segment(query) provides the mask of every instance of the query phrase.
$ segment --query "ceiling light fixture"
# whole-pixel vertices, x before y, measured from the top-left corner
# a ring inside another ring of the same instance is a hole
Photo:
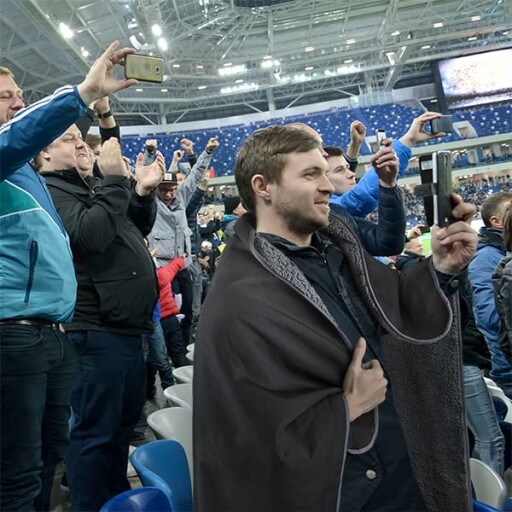
[[[347,45],[355,44],[356,40],[354,39],[348,39],[346,42]]]
[[[68,25],[60,21],[59,26],[59,30],[64,39],[69,39],[73,38],[74,33],[73,32]]]
[[[162,34],[162,29],[159,24],[153,24],[151,28],[152,34],[156,37],[160,37]]]
[[[400,35],[400,31],[396,30],[398,31],[394,31],[392,34],[391,32],[391,36],[398,36]]]
[[[436,28],[441,28],[445,25],[441,22],[436,22],[438,23],[434,23],[433,27]]]
[[[471,19],[471,21],[480,21],[481,19],[482,18],[478,15],[474,16],[472,16]]]
[[[159,38],[157,42],[158,47],[164,52],[168,50],[168,44],[165,38]]]
[[[314,47],[313,46],[309,46],[305,48],[304,51],[306,52],[310,52],[314,51]]]

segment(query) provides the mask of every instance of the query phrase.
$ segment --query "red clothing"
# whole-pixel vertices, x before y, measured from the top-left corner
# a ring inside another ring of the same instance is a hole
[[[160,292],[159,298],[161,309],[161,318],[173,316],[179,313],[179,309],[174,299],[171,286],[171,283],[177,273],[184,268],[185,262],[183,258],[177,257],[167,265],[157,268],[157,275]]]

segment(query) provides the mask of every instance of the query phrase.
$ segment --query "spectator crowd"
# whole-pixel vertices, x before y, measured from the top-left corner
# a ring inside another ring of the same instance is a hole
[[[424,202],[398,181],[405,175],[414,148],[447,135],[427,132],[426,124],[441,114],[421,112],[399,138],[385,139],[372,157],[370,169],[356,182],[355,171],[367,131],[362,121],[353,121],[339,140],[350,140],[346,146],[326,146],[315,127],[299,122],[255,130],[232,155],[238,193],[213,204],[206,202],[211,166],[222,140],[212,136],[201,149],[193,140],[183,138],[167,163],[155,139],[147,139],[133,161],[122,155],[121,132],[108,98],[136,81],[117,79],[114,71],[133,50],[112,44],[91,68],[81,84],[59,88],[53,95],[27,107],[12,72],[0,67],[0,266],[1,270],[0,343],[1,396],[0,511],[49,510],[56,467],[64,460],[73,511],[99,511],[110,498],[131,488],[126,475],[130,444],[147,400],[174,384],[173,369],[188,365],[187,347],[194,342],[194,498],[197,511],[289,511],[472,510],[466,446],[501,477],[510,466],[510,432],[489,392],[484,374],[512,401],[512,194],[509,175],[467,179],[454,187],[450,225],[426,227]],[[431,254],[426,254],[420,238],[430,229]],[[477,236],[470,224],[476,216],[484,224]],[[87,132],[97,117],[100,136]]]

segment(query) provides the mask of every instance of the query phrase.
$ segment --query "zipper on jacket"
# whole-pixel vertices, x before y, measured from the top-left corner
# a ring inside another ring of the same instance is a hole
[[[28,304],[33,283],[35,268],[38,256],[38,242],[34,240],[30,243],[29,256],[29,271],[27,284],[24,301],[25,304]]]

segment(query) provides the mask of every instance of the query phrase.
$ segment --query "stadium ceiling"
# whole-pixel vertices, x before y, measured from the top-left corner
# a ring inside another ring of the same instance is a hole
[[[432,83],[431,62],[438,59],[512,46],[512,0],[119,0],[1,0],[0,18],[1,64],[13,70],[29,102],[48,94],[61,85],[80,81],[96,56],[115,38],[123,45],[134,45],[141,53],[165,56],[165,80],[163,84],[143,84],[115,95],[115,110],[122,124],[156,124],[224,117],[392,89],[417,83]]]

